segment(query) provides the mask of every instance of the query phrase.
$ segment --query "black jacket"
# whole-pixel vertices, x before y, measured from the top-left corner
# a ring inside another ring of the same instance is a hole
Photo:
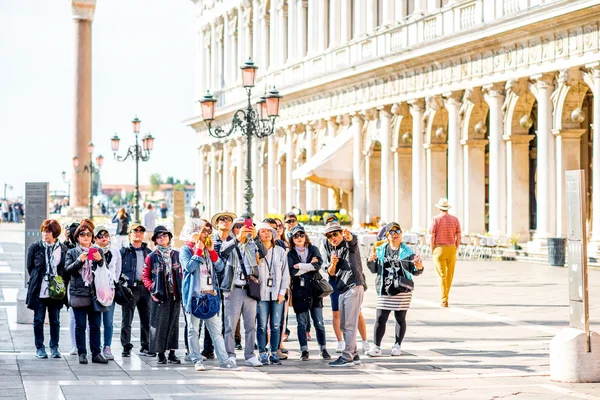
[[[92,285],[86,285],[80,274],[80,271],[84,263],[78,259],[82,253],[78,248],[68,250],[66,257],[65,273],[70,276],[69,292],[70,296],[91,297],[92,293],[90,289]],[[105,262],[104,254],[102,250],[98,248],[98,252],[103,258],[99,261],[92,261],[92,271],[95,271],[97,267],[102,267]]]
[[[311,245],[308,249],[307,263],[315,257],[319,260],[315,263],[311,263],[315,270],[298,275],[299,270],[293,267],[297,264],[303,263],[298,253],[294,250],[290,250],[287,255],[288,259],[288,266],[291,279],[292,303],[295,313],[305,312],[315,307],[323,307],[323,303],[322,299],[315,296],[312,290],[312,281],[316,274],[320,274],[319,270],[323,262],[320,252],[316,246]]]
[[[45,255],[44,253],[45,249],[41,240],[32,244],[28,250],[26,263],[29,276],[28,286],[26,300],[27,308],[34,310],[38,308],[41,284],[47,268]],[[61,250],[61,259],[57,267],[57,274],[63,277],[65,270],[66,255],[68,249],[64,244],[59,243]],[[64,300],[58,300],[46,299],[46,301],[55,301],[62,304],[66,304],[66,295]]]
[[[120,252],[122,259],[122,275],[126,276],[128,280],[128,286],[133,287],[135,280],[137,264],[137,259],[135,247],[134,248],[131,244],[127,247],[121,248]],[[144,241],[141,247],[143,253],[144,261],[151,251]]]
[[[115,215],[112,220],[113,223],[117,223],[117,226],[116,235],[124,236],[122,235],[128,235],[128,229],[129,223],[131,220],[130,214],[126,214],[124,218],[118,218],[118,215]]]
[[[336,268],[336,274],[330,277],[335,281],[339,293],[343,293],[353,286],[364,285],[363,270],[357,236],[352,233],[352,240],[348,242],[344,240],[335,248],[327,241],[324,242],[325,256],[325,263],[328,269],[331,262],[331,255],[333,251],[337,251],[339,259]]]

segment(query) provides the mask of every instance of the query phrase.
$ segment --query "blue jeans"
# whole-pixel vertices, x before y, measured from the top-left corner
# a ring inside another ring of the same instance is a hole
[[[59,346],[60,328],[60,315],[61,304],[53,301],[47,301],[40,299],[37,309],[35,310],[33,322],[34,330],[34,336],[36,349],[44,348],[44,323],[47,309],[48,312],[49,321],[50,327],[50,338],[49,347],[52,349]]]
[[[267,325],[270,321],[270,350],[272,355],[276,355],[281,339],[281,315],[283,311],[284,302],[279,303],[275,300],[271,301],[261,301],[257,303],[257,335],[258,349],[260,353],[266,353],[267,337]]]
[[[196,318],[192,313],[186,313],[186,319],[188,322],[187,334],[188,338],[189,352],[190,359],[195,362],[201,359],[199,347],[199,337],[202,327],[202,321],[207,328],[212,339],[217,357],[221,363],[225,362],[229,357],[229,356],[226,350],[222,332],[222,323],[220,313],[208,319],[203,320]]]
[[[78,355],[87,355],[86,344],[86,316],[89,323],[90,333],[89,331],[90,343],[90,349],[93,357],[101,353],[100,342],[100,325],[102,317],[102,313],[93,310],[93,306],[89,306],[87,307],[81,307],[73,308],[75,317],[76,325],[75,331]]]
[[[308,311],[302,313],[296,314],[297,324],[297,333],[300,346],[302,351],[308,350],[306,331],[309,321],[308,317],[310,312],[317,336],[317,340],[321,350],[326,349],[326,338],[322,307],[314,307]]]
[[[102,313],[102,323],[104,330],[103,336],[104,340],[104,347],[112,345],[112,340],[114,328],[113,317],[114,317],[115,303],[113,302],[108,311]]]

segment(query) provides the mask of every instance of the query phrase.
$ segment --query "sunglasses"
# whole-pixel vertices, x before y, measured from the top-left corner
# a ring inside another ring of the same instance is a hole
[[[222,216],[217,219],[217,222],[232,222],[232,219],[230,217],[224,216]]]
[[[303,238],[305,237],[305,233],[301,232],[294,234],[293,237],[295,239],[299,238]]]
[[[160,239],[162,238],[167,237],[170,235],[167,233],[160,233],[156,235],[156,239]]]
[[[297,219],[289,219],[284,222],[287,224],[291,224],[297,222]]]
[[[212,234],[212,230],[211,228],[207,229],[205,228],[203,231],[203,233],[205,233],[209,235]]]
[[[245,225],[241,224],[237,224],[232,228],[235,229],[240,229]]]
[[[281,224],[277,224],[277,229],[282,229],[285,227]]]
[[[103,233],[105,234],[98,234],[96,237],[96,238],[101,239],[110,237],[111,236],[107,233]]]
[[[398,229],[394,229],[389,231],[389,234],[399,235],[403,232],[402,231]]]
[[[332,237],[336,237],[341,234],[340,233],[339,231],[333,231],[335,232],[328,233],[326,234],[326,238],[329,239],[334,238]]]
[[[90,232],[80,232],[78,236],[81,237],[91,237],[94,235]]]
[[[138,233],[142,233],[146,231],[139,229],[135,229],[130,232]]]

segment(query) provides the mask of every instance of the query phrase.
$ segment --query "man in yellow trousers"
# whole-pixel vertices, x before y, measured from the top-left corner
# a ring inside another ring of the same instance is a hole
[[[455,268],[457,250],[461,241],[461,228],[458,218],[447,213],[450,207],[447,198],[441,198],[435,206],[441,212],[433,218],[430,232],[431,234],[431,245],[434,264],[440,280],[441,298],[441,307],[448,307],[448,299]]]

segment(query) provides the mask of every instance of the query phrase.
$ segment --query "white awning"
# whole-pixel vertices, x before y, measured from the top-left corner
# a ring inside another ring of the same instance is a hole
[[[335,189],[341,189],[348,192],[352,191],[353,187],[353,171],[352,167],[353,153],[353,133],[351,129],[347,129],[346,131],[335,137],[329,138],[328,142],[309,160],[292,173],[292,179],[308,180],[323,186]]]

